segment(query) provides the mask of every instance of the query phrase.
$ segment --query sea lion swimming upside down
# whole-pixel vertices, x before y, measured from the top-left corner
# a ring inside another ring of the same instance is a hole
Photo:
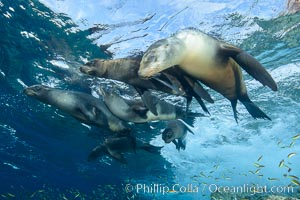
[[[180,118],[188,117],[192,118],[205,116],[201,113],[187,112],[180,107],[167,102],[162,100],[157,97],[153,96],[149,91],[145,91],[143,95],[144,101],[150,101],[153,105],[157,111],[157,115],[154,114],[145,106],[143,101],[135,99],[127,99],[119,95],[114,91],[109,91],[105,89],[101,88],[101,92],[104,101],[106,105],[113,114],[119,118],[125,121],[137,123],[143,123],[152,121],[163,120],[170,120]]]
[[[237,120],[237,112],[236,110],[237,100],[241,101],[253,118],[258,118],[271,119],[249,99],[240,66],[253,77],[264,85],[266,85],[274,91],[277,91],[277,85],[270,75],[256,59],[244,51],[234,46],[217,40],[195,29],[184,29],[168,38],[157,41],[150,46],[145,53],[142,59],[138,73],[141,78],[149,78],[156,74],[173,66],[178,66],[188,75],[195,78],[218,92],[231,101],[235,119]]]

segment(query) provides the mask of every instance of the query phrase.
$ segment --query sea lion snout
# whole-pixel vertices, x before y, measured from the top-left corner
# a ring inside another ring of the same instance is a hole
[[[149,79],[154,76],[158,74],[161,70],[157,67],[145,68],[141,66],[143,65],[141,65],[139,70],[138,71],[138,76],[142,79]]]
[[[173,138],[173,134],[174,135],[172,130],[168,128],[166,129],[162,132],[162,139],[163,139],[165,143],[169,143],[172,142]]]
[[[29,96],[37,96],[43,91],[47,90],[47,87],[46,86],[38,85],[34,85],[29,87],[28,87],[23,90],[23,93]]]
[[[80,72],[85,73],[83,74],[94,75],[95,74],[93,69],[89,66],[85,65],[84,65],[79,68]]]

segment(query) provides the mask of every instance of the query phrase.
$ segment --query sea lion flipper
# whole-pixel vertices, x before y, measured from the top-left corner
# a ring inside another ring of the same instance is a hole
[[[88,161],[90,161],[94,160],[103,154],[103,147],[104,146],[100,145],[96,147],[95,147],[89,155],[88,157]]]
[[[153,96],[149,91],[145,91],[141,97],[144,104],[153,114],[157,116],[158,114],[157,110],[156,105],[157,104],[159,100],[158,98]]]
[[[132,104],[131,109],[142,118],[145,119],[147,119],[147,115],[146,115],[149,110],[149,109],[144,106],[138,105],[133,105]]]
[[[134,87],[141,97],[142,100],[146,108],[148,108],[153,114],[157,116],[158,115],[156,107],[156,102],[152,101],[152,97],[151,99],[147,98],[149,97],[148,91],[149,92],[147,89],[135,86],[136,87]],[[145,93],[146,91],[146,95]]]
[[[133,149],[133,150],[136,155],[137,145],[137,141],[136,136],[135,138],[133,134],[129,134],[129,136],[128,136],[131,141],[131,142]]]
[[[237,104],[237,100],[235,99],[236,100],[231,100],[231,104],[233,111],[234,117],[237,124],[238,122],[237,109],[236,110]]]
[[[185,150],[186,146],[186,140],[184,139],[178,139],[178,150],[183,149],[181,150]]]
[[[84,104],[79,104],[77,109],[81,114],[81,115],[85,116],[88,120],[93,122],[94,120],[95,122],[96,114],[96,107],[92,107],[91,109],[86,107]]]
[[[191,129],[195,128],[191,125],[190,125],[183,120],[182,119],[178,119],[178,121],[179,121],[186,127],[187,131],[188,131],[194,135],[195,135],[194,131]]]
[[[262,110],[249,99],[248,95],[244,94],[246,95],[244,95],[240,97],[239,98],[239,102],[240,100],[254,119],[259,118],[271,120],[271,118],[266,115]]]
[[[183,95],[185,93],[182,88],[182,85],[178,79],[178,78],[168,73],[161,73],[160,77],[160,80],[162,79],[161,77],[165,77],[166,78],[162,80],[167,80],[165,81],[164,82],[168,81],[170,84],[166,86],[173,90],[174,93],[179,95]]]
[[[175,140],[171,141],[173,142],[175,146],[178,151],[180,150],[180,147],[177,141]]]
[[[189,91],[189,95],[193,96],[197,100],[201,107],[206,113],[210,114],[206,106],[201,97],[202,96],[198,94],[194,91],[193,84],[194,83],[188,81],[192,81],[188,78],[184,78],[187,76],[183,76],[183,78],[181,79],[183,86],[187,89],[185,90]]]
[[[271,76],[261,64],[253,57],[249,54],[247,52],[243,51],[236,56],[234,60],[248,73],[253,77],[264,85],[266,85],[274,91],[276,91],[278,90],[277,86],[275,82]]]
[[[210,95],[197,80],[194,80],[193,78],[186,76],[184,76],[185,80],[189,83],[195,93],[196,94],[198,95],[205,100],[210,103],[214,103],[214,101]]]
[[[121,153],[116,151],[111,151],[113,150],[108,149],[108,153],[115,159],[120,162],[124,164],[127,164],[127,161]]]
[[[274,91],[277,91],[277,86],[275,82],[271,76],[261,64],[252,56],[246,52],[232,45],[221,43],[220,46],[220,50],[221,54],[226,55],[231,57],[249,74],[254,78],[260,82],[265,86],[266,85]]]

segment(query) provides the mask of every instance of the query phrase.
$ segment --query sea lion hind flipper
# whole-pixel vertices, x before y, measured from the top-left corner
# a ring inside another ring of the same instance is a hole
[[[175,146],[178,151],[180,150],[180,147],[177,141],[174,139],[172,142]]]
[[[243,104],[246,108],[249,113],[250,113],[252,117],[256,119],[257,118],[259,118],[271,120],[271,118],[266,115],[260,108],[251,101],[247,95],[243,95],[243,96],[238,99],[243,103]]]
[[[182,149],[183,150],[187,149],[186,148],[186,140],[184,139],[178,139],[178,147],[179,149],[178,150]]]
[[[141,148],[146,151],[154,154],[160,154],[160,152],[163,147],[164,146],[154,146],[148,143],[144,143],[144,144]]]
[[[238,122],[238,118],[237,111],[236,106],[237,108],[237,100],[235,99],[236,100],[231,100],[231,104],[233,111],[234,117],[237,124]]]

